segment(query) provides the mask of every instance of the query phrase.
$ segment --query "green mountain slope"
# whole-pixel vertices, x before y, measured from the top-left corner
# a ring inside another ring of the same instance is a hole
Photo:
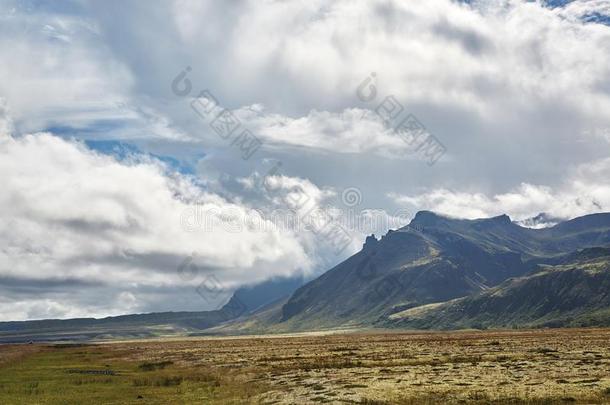
[[[544,265],[538,272],[522,277],[508,280],[496,287],[474,295],[438,304],[433,304],[407,310],[391,315],[380,324],[410,328],[458,329],[463,328],[511,327],[610,326],[610,249],[597,248],[583,250],[565,257],[554,266]]]

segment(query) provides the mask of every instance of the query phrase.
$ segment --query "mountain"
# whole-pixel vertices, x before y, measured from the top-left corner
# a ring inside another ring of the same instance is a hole
[[[393,314],[431,303],[438,303],[484,292],[511,278],[520,277],[536,271],[546,261],[552,261],[578,249],[610,245],[610,214],[594,214],[566,221],[549,228],[531,229],[520,226],[505,215],[491,218],[471,220],[449,218],[427,211],[420,211],[407,227],[387,233],[379,241],[373,236],[368,237],[361,251],[297,290],[281,309],[281,318],[276,328],[294,330],[357,326],[375,324]]]
[[[373,235],[367,237],[361,250],[315,279],[304,284],[302,279],[280,279],[238,290],[221,310],[202,312],[176,312],[130,315],[97,319],[51,320],[0,323],[0,343],[33,340],[84,340],[110,338],[132,338],[167,335],[236,334],[286,332],[323,329],[381,327],[418,328],[452,328],[610,325],[610,213],[593,214],[561,222],[552,227],[533,229],[520,226],[505,215],[473,220],[451,218],[428,211],[419,211],[408,226],[389,232],[378,239]]]
[[[0,322],[0,343],[15,343],[31,341],[82,341],[86,340],[142,338],[169,335],[191,335],[238,317],[248,311],[242,302],[234,297],[219,310],[195,312],[169,312],[125,315],[98,319],[94,318],[54,319],[28,321]]]
[[[604,248],[585,249],[566,256],[553,266],[544,265],[535,273],[522,277],[507,280],[498,286],[477,294],[443,303],[432,304],[410,309],[392,315],[382,323],[390,326],[411,328],[456,329],[460,328],[553,327],[610,326],[610,249]]]

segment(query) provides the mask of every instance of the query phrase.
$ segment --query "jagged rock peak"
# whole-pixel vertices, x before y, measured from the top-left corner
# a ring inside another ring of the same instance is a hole
[[[365,242],[363,246],[363,249],[367,249],[376,246],[379,242],[373,233],[369,236],[367,236]]]
[[[411,225],[430,226],[436,224],[440,221],[446,218],[431,211],[423,210],[417,212],[415,216],[411,221],[409,225],[410,227]]]
[[[382,241],[387,237],[393,233],[397,231],[391,229],[384,235],[382,235],[380,240]]]

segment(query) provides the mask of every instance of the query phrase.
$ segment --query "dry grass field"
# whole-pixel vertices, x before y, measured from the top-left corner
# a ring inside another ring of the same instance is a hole
[[[90,345],[52,346],[35,345],[0,346],[0,404],[6,404],[139,403],[261,403],[272,404],[329,403],[397,404],[494,403],[505,404],[610,403],[610,330],[592,329],[484,332],[375,333],[227,338],[204,338],[193,340],[133,341]]]

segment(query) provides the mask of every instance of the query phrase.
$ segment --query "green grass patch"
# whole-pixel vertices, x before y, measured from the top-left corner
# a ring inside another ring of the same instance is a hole
[[[234,403],[248,403],[251,398],[261,391],[258,387],[238,381],[226,373],[222,374],[196,367],[177,367],[172,361],[145,362],[127,361],[129,357],[125,354],[100,345],[87,347],[77,346],[46,347],[41,352],[35,353],[16,362],[0,366],[0,405],[43,404],[80,404],[84,403],[127,404],[207,403],[211,404]],[[113,374],[104,374],[103,370],[112,370]]]

